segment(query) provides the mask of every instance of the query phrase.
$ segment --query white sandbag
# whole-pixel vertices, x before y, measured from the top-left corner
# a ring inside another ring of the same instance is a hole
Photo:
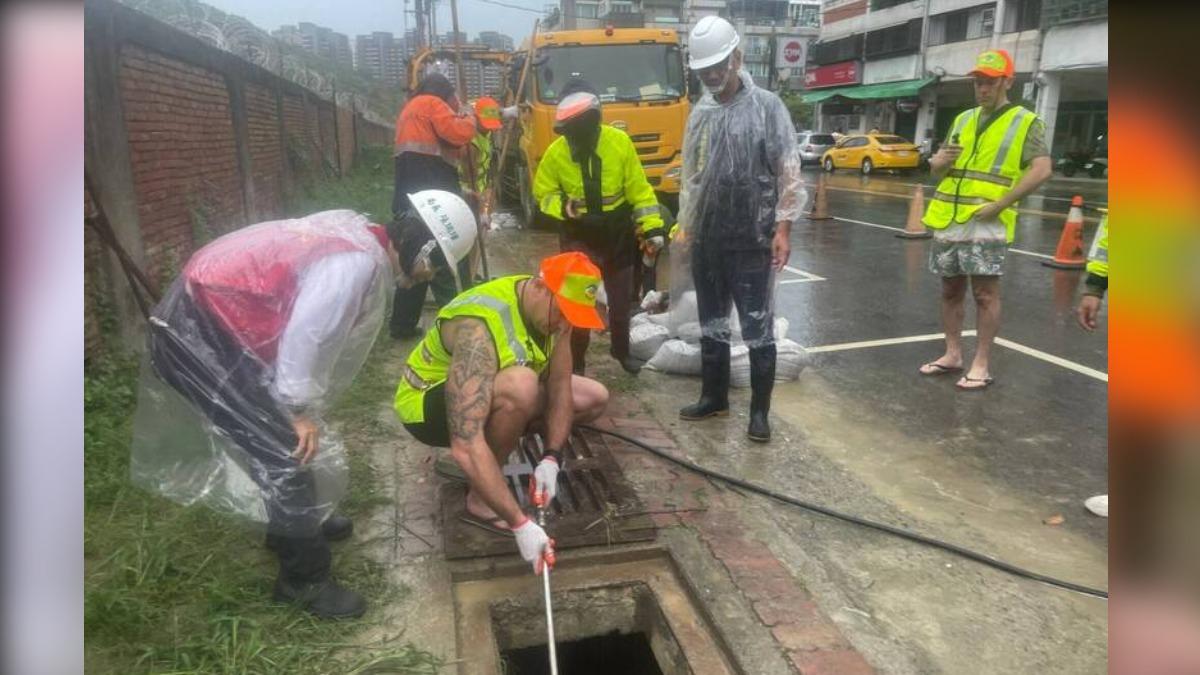
[[[778,317],[775,319],[774,334],[775,342],[780,342],[786,339],[788,330],[790,326],[789,321],[783,317]]]
[[[692,345],[698,344],[701,337],[701,327],[699,322],[692,321],[679,325],[677,331],[673,337]]]
[[[669,329],[671,312],[655,313],[644,313],[635,315],[635,319],[638,316],[644,316],[646,321]]]
[[[666,327],[655,324],[644,319],[636,325],[631,324],[630,333],[630,354],[635,358],[645,361],[652,359],[663,345],[669,338],[669,332]],[[645,315],[637,315],[635,319]]]
[[[776,343],[777,356],[776,361],[776,374],[775,379],[776,383],[796,381],[803,369],[811,362],[811,355],[797,343],[791,340],[784,339]],[[742,344],[731,349],[730,383],[733,388],[746,388],[751,386],[750,371],[749,349]]]
[[[665,373],[683,375],[700,375],[701,369],[700,349],[698,345],[690,345],[678,339],[671,339],[664,342],[656,353],[645,366],[651,369]]]
[[[797,380],[803,369],[812,362],[812,355],[795,341],[784,339],[777,343],[776,382],[782,382],[793,381]]]
[[[646,293],[643,298],[640,305],[641,309],[651,312],[663,312],[666,308],[668,296],[664,292],[653,290]]]

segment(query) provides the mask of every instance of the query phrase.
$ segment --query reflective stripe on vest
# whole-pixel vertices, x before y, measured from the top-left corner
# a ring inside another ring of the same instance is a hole
[[[434,326],[408,356],[394,400],[394,409],[402,422],[410,424],[424,422],[424,396],[426,391],[445,382],[448,377],[452,356],[442,343],[441,328],[447,321],[462,317],[472,317],[484,322],[495,346],[499,370],[515,365],[526,366],[539,373],[547,366],[554,343],[553,338],[548,339],[544,347],[532,341],[524,322],[520,317],[516,284],[531,277],[513,276],[493,280],[465,292],[440,310]]]
[[[978,125],[982,109],[976,108],[962,113],[954,120],[952,134],[961,135],[960,142],[964,149],[955,165],[939,183],[923,219],[924,224],[935,229],[943,229],[953,223],[966,223],[981,206],[997,201],[1010,191],[1021,175],[1021,150],[1030,127],[1036,119],[1036,115],[1018,106],[1014,106],[993,120],[980,135]],[[1007,240],[1011,243],[1015,230],[1017,214],[1015,205],[1002,210],[998,218],[1006,227]]]
[[[515,354],[517,365],[524,365],[528,360],[528,355],[526,349],[517,338],[515,332],[511,314],[516,308],[505,303],[499,299],[491,296],[474,294],[460,296],[447,305],[444,309],[455,309],[466,305],[475,304],[482,305],[496,312],[505,330],[509,349]],[[498,336],[493,336],[498,340]]]
[[[601,162],[601,209],[607,213],[627,204],[638,214],[631,217],[643,228],[663,226],[654,191],[648,182],[633,142],[625,132],[602,123],[595,151]],[[582,204],[586,199],[581,166],[570,156],[570,150],[565,138],[559,137],[551,143],[538,166],[534,179],[533,192],[541,211],[557,219],[565,219],[564,204],[569,198],[580,202],[579,213],[588,212]]]

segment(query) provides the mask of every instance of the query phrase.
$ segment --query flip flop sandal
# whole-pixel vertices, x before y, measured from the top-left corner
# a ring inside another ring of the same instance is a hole
[[[919,374],[926,376],[935,376],[958,372],[962,372],[962,366],[956,367],[945,366],[935,362],[931,362],[924,365],[918,369]],[[923,370],[928,367],[934,370],[931,371]]]
[[[465,523],[482,529],[497,535],[510,538],[515,536],[510,528],[507,527],[507,522],[502,518],[498,516],[490,520],[481,518],[468,513],[463,514],[459,519]]]
[[[964,375],[962,379],[968,382],[979,382],[984,384],[977,386],[963,386],[957,382],[955,386],[961,390],[965,390],[969,391],[986,389],[989,386],[994,382],[994,378],[990,377],[980,378],[971,378]]]

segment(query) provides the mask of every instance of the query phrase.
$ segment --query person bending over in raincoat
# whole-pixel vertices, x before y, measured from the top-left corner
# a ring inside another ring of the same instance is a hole
[[[353,522],[333,513],[348,481],[343,445],[322,425],[323,412],[356,375],[382,325],[388,295],[398,266],[397,250],[407,251],[411,271],[417,242],[403,243],[399,221],[385,228],[352,211],[336,209],[297,219],[259,223],[222,236],[196,252],[150,317],[148,367],[144,370],[130,466],[134,482],[187,505],[200,500],[218,509],[266,522],[267,544],[279,561],[279,574],[273,591],[276,601],[295,603],[321,618],[359,617],[366,609],[364,597],[332,580],[330,541],[350,537]],[[475,222],[457,223],[465,238],[474,239]],[[441,238],[442,221],[425,221],[433,236]]]

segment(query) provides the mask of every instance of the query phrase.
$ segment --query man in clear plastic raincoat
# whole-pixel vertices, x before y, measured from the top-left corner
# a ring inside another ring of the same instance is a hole
[[[295,603],[322,618],[354,617],[366,610],[363,597],[330,579],[330,541],[349,537],[353,523],[333,513],[349,482],[344,447],[321,419],[330,404],[358,373],[382,324],[388,295],[398,268],[397,250],[415,248],[401,243],[399,228],[374,225],[354,211],[336,209],[297,219],[259,223],[227,234],[196,251],[151,315],[148,339],[148,368],[143,368],[131,459],[132,481],[182,504],[200,503],[266,524],[267,544],[280,561],[275,600]],[[410,259],[407,268],[415,275],[432,274]],[[475,229],[473,220],[462,229],[473,240]],[[436,238],[439,223],[425,222]]]
[[[741,70],[740,38],[730,23],[716,16],[702,18],[691,32],[689,67],[696,72],[706,91],[691,112],[685,132],[678,236],[690,252],[691,278],[695,285],[701,331],[702,393],[698,402],[679,411],[682,419],[695,420],[728,413],[728,391],[730,379],[730,310],[737,307],[743,338],[749,349],[752,395],[748,435],[753,441],[766,442],[770,437],[768,414],[775,374],[776,352],[773,333],[774,274],[788,262],[790,223],[800,217],[805,199],[792,123],[786,107],[776,95],[755,85],[749,74]]]

